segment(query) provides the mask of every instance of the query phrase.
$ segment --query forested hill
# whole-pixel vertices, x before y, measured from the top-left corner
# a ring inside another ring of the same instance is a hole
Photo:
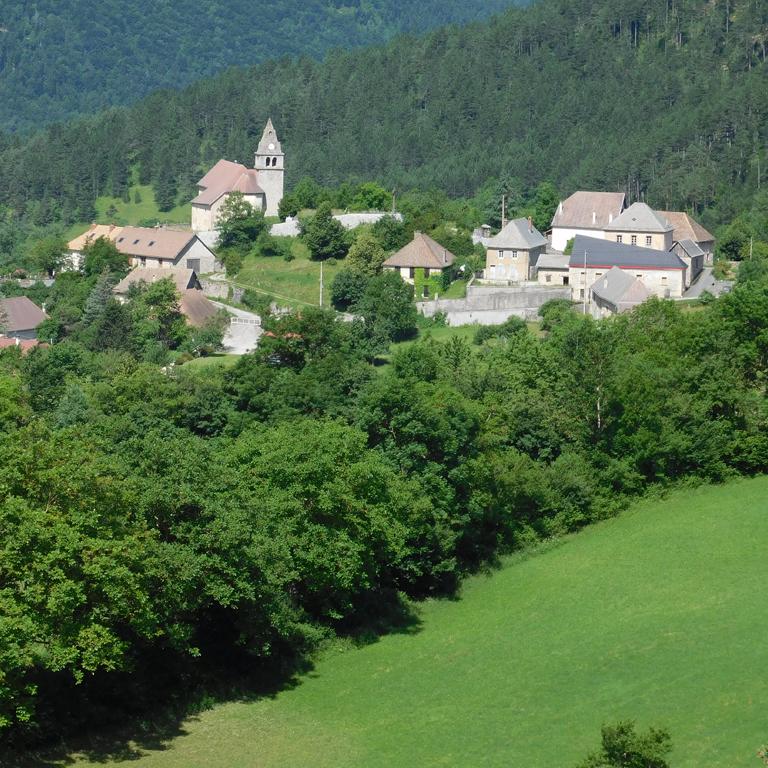
[[[485,17],[508,6],[513,0],[286,0],[258,4],[248,0],[180,0],[157,2],[146,0],[106,0],[96,5],[90,0],[11,0],[0,4],[0,126],[16,128],[130,102],[158,88],[184,85],[234,65],[249,65],[284,54],[318,56],[334,46],[350,47],[383,41],[399,31],[422,31],[438,25]]]
[[[306,58],[268,62],[256,67],[229,71],[178,93],[162,92],[133,106],[56,127],[27,140],[12,136],[0,138],[0,202],[43,223],[56,219],[87,220],[92,216],[92,200],[100,193],[124,194],[132,167],[138,167],[142,180],[177,189],[180,201],[192,193],[192,182],[218,159],[249,160],[269,114],[273,118],[286,150],[289,185],[306,174],[326,183],[369,178],[400,188],[437,186],[452,195],[470,195],[507,177],[523,190],[546,178],[556,183],[564,194],[576,188],[621,189],[665,208],[686,207],[701,213],[718,205],[705,221],[725,220],[750,201],[759,186],[758,167],[765,169],[768,140],[768,75],[765,58],[768,35],[768,4],[759,0],[542,0],[526,9],[515,8],[488,22],[436,30],[421,38],[402,36],[381,47],[333,53],[320,63]]]

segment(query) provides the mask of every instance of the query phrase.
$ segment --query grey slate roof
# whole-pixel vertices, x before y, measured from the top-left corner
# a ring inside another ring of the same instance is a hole
[[[673,230],[673,226],[665,219],[652,210],[646,203],[636,202],[629,207],[605,227],[606,231],[612,231],[665,232]]]
[[[602,230],[611,220],[619,215],[624,208],[625,194],[620,192],[603,192],[577,191],[564,201],[560,203],[551,223],[551,227],[564,227],[580,229],[595,229]]]
[[[487,247],[495,249],[511,249],[528,250],[548,244],[546,239],[526,218],[519,218],[510,221],[498,234],[488,240]]]
[[[693,258],[704,255],[704,251],[699,247],[697,243],[689,239],[683,239],[677,243],[687,256]]]
[[[606,274],[602,276],[591,286],[592,295],[612,305],[618,310],[625,309],[645,301],[651,294],[641,281],[618,267],[613,266]]]
[[[567,270],[571,256],[559,253],[547,252],[540,255],[536,263],[537,269],[560,269]]]
[[[587,237],[583,235],[576,235],[569,263],[570,268],[584,267],[585,251],[587,267],[604,267],[609,268],[613,266],[625,268],[680,270],[686,268],[685,263],[674,253],[620,243],[602,239]]]

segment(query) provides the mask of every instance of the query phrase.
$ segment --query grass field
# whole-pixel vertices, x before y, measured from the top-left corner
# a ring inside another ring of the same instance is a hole
[[[133,185],[130,190],[130,202],[126,203],[122,199],[103,196],[96,199],[95,203],[96,215],[95,222],[100,223],[115,223],[119,225],[135,225],[144,220],[157,220],[164,223],[189,225],[191,218],[191,204],[178,206],[167,212],[162,212],[157,208],[152,187],[143,185]],[[87,230],[91,222],[80,222],[69,227],[64,234],[65,240],[70,240]],[[138,191],[141,202],[135,203],[135,195]],[[116,209],[116,213],[108,214],[111,205]]]
[[[765,641],[768,515],[768,477],[676,493],[665,500],[641,503],[620,517],[598,525],[534,555],[509,559],[500,570],[468,580],[458,601],[430,601],[419,607],[419,625],[414,632],[387,636],[370,646],[327,652],[297,686],[270,699],[224,704],[182,724],[180,736],[119,765],[141,768],[388,768],[404,766],[526,768],[574,765],[598,743],[600,724],[622,718],[668,727],[674,740],[673,766],[689,768],[758,766],[755,750],[768,739],[768,645]],[[103,764],[75,761],[76,766]]]
[[[243,266],[233,281],[238,285],[251,288],[274,296],[278,304],[295,308],[309,304],[318,306],[320,293],[320,262],[310,260],[307,248],[299,239],[292,239],[291,249],[294,259],[289,262],[280,257],[249,256],[245,258]],[[324,306],[330,306],[330,287],[334,276],[343,267],[343,261],[335,264],[325,263],[323,267],[324,293]]]

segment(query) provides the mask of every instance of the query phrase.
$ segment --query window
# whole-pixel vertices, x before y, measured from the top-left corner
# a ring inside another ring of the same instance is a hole
[[[155,243],[154,239],[152,242],[151,240],[148,244],[149,247],[153,246]]]
[[[584,289],[580,289],[580,294],[579,298],[582,299],[584,299],[585,292]]]
[[[551,278],[552,278],[551,274],[547,274],[545,278],[545,280],[547,283],[551,283]]]
[[[597,278],[601,277],[603,273],[599,272],[596,273],[596,278]]]
[[[652,245],[652,236],[648,235],[646,235],[645,239],[645,243],[646,247],[648,247]]]
[[[622,235],[617,235],[616,238],[616,242],[618,243],[622,243],[623,238]]]
[[[124,237],[120,237],[117,242],[121,243],[122,242],[123,242],[125,238]]]
[[[429,278],[430,274],[430,270],[429,268],[425,268],[424,271],[424,276],[425,278]]]
[[[498,253],[498,258],[499,260],[503,260],[504,256],[504,252],[503,250],[499,250]]]
[[[642,274],[636,274],[636,277],[638,280],[642,279]]]
[[[518,257],[518,252],[517,250],[513,250],[512,253],[512,257],[513,259],[517,259]]]
[[[633,245],[637,245],[637,236],[635,235],[631,235],[631,244]]]
[[[134,240],[133,245],[137,245],[139,243],[139,239],[135,239],[137,240]]]
[[[424,284],[423,288],[423,292],[422,293],[424,298],[429,298],[430,294],[429,286]]]
[[[143,267],[147,266],[146,265],[146,259],[145,257],[141,257],[140,260],[140,265]]]
[[[415,276],[415,268],[411,267],[409,269],[409,278],[413,279]]]
[[[564,276],[563,279],[563,285],[565,286],[569,285],[569,278],[568,276]]]
[[[666,276],[662,276],[661,279],[661,284],[666,287],[668,278]]]

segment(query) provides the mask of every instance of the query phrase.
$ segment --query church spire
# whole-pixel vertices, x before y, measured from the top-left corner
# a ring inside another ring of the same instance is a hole
[[[283,155],[281,145],[270,117],[266,125],[256,153],[257,157],[265,155]]]

